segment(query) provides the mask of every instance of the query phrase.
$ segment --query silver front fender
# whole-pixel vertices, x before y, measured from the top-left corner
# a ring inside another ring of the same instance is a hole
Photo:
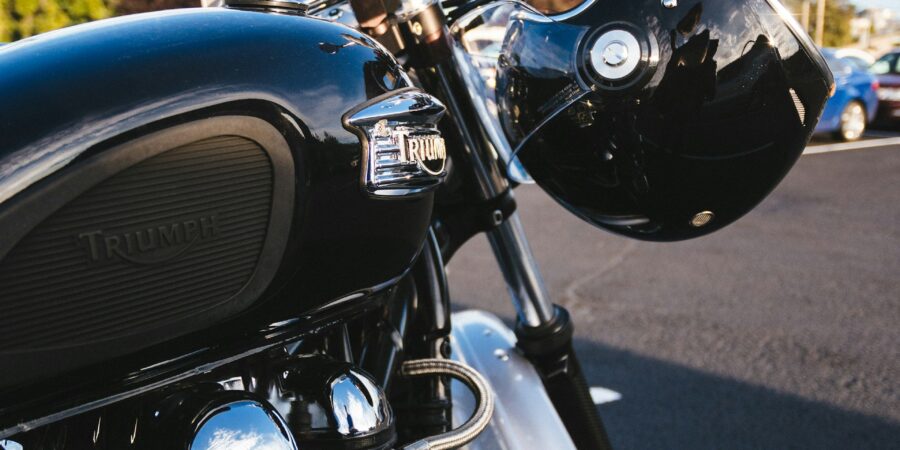
[[[551,402],[535,369],[515,348],[516,339],[514,333],[497,316],[481,311],[467,311],[452,314],[452,358],[473,367],[485,377],[495,394],[495,410],[490,425],[475,441],[464,448],[471,450],[529,450],[538,449],[575,450],[574,445],[565,427]],[[452,388],[453,398],[453,416],[454,428],[470,417],[475,403],[471,393],[461,384],[455,382]]]

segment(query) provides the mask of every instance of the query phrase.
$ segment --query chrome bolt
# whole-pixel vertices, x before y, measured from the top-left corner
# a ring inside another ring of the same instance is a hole
[[[678,0],[662,0],[662,6],[663,6],[668,9],[672,9],[676,8],[678,4]]]
[[[413,22],[411,26],[411,29],[416,36],[421,36],[424,30],[423,29],[423,25],[419,22]]]
[[[502,224],[504,220],[504,216],[501,210],[495,210],[492,214],[492,221],[494,226],[498,226]]]

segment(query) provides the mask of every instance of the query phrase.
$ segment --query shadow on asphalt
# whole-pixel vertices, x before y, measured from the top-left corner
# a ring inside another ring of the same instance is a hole
[[[900,147],[803,157],[778,190],[752,213],[727,230],[689,244],[642,245],[613,269],[597,277],[597,264],[620,252],[624,243],[620,238],[607,237],[564,212],[534,186],[518,190],[518,202],[537,257],[544,269],[550,293],[561,302],[571,302],[570,291],[579,295],[575,319],[578,352],[590,384],[623,393],[622,400],[600,406],[616,450],[845,449],[900,449],[897,338],[900,249],[900,190],[896,189],[900,175]],[[492,311],[510,325],[512,307],[486,238],[478,238],[462,249],[448,267],[454,310],[477,308]]]
[[[623,399],[598,406],[615,450],[656,450],[679,449],[702,450],[839,450],[895,450],[900,439],[900,424],[887,419],[851,411],[786,393],[614,348],[582,338],[575,338],[575,347],[590,386],[599,386],[621,393]],[[514,326],[513,318],[507,315],[499,315],[507,326]],[[452,305],[453,313],[469,308]]]
[[[808,400],[735,380],[717,376],[625,351],[615,349],[583,339],[576,342],[576,349],[587,374],[595,374],[587,380],[590,385],[606,387],[622,394],[622,400],[599,406],[615,449],[822,449],[887,449],[900,441],[900,424],[883,419],[840,409],[830,405]]]

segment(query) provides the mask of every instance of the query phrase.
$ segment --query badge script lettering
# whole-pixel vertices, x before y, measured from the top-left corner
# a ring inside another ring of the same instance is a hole
[[[400,148],[403,150],[401,154],[401,161],[418,163],[421,168],[432,175],[436,175],[442,172],[444,167],[444,162],[446,158],[446,149],[444,141],[439,135],[428,135],[422,136],[409,135],[403,136]]]

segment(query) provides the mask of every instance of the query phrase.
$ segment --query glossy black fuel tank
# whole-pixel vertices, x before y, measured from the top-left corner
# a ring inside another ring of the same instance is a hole
[[[367,293],[389,286],[407,271],[423,243],[432,207],[431,195],[388,201],[366,197],[360,185],[363,148],[357,137],[342,127],[342,115],[366,101],[407,84],[397,63],[363,35],[326,21],[295,15],[220,9],[216,8],[139,15],[60,30],[0,48],[0,349],[0,388],[32,381],[135,352],[163,342],[185,349],[185,343],[263,327],[267,323],[312,316],[335,301],[365,301]]]

